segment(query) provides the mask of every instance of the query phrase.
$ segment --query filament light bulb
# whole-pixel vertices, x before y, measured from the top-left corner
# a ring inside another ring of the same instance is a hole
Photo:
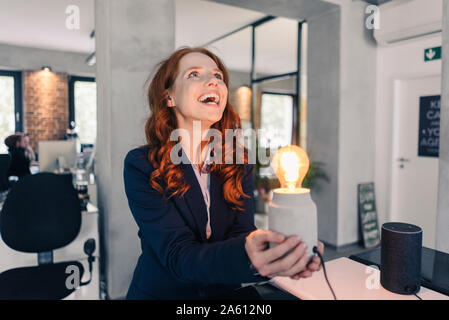
[[[301,147],[293,145],[289,145],[279,149],[275,154],[272,161],[272,167],[281,184],[281,188],[288,192],[301,192],[302,183],[309,169],[309,159],[306,152]]]

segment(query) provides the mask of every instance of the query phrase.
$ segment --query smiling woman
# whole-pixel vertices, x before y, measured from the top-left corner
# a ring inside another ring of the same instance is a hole
[[[318,260],[306,267],[309,257],[305,253],[307,248],[296,235],[286,240],[284,235],[266,230],[256,230],[254,223],[254,166],[248,163],[248,151],[244,146],[243,162],[230,163],[223,161],[227,156],[223,151],[221,161],[210,160],[215,149],[204,148],[208,141],[196,141],[190,138],[190,145],[183,144],[180,150],[186,162],[176,164],[171,161],[171,151],[178,142],[170,140],[173,130],[184,129],[191,136],[199,136],[204,140],[210,130],[214,129],[224,136],[227,129],[240,129],[240,119],[228,101],[229,75],[221,60],[205,48],[183,48],[176,51],[167,59],[162,61],[149,87],[148,95],[151,114],[147,121],[145,129],[147,145],[130,151],[126,156],[124,168],[125,189],[131,211],[138,226],[142,249],[127,296],[128,299],[194,299],[214,297],[237,288],[243,283],[263,281],[275,276],[307,277],[320,267]],[[237,137],[230,139],[221,139],[221,149],[232,152],[232,160],[236,159]],[[275,248],[267,249],[267,242],[279,243]],[[198,166],[190,159],[200,159]],[[288,250],[292,252],[283,257]]]

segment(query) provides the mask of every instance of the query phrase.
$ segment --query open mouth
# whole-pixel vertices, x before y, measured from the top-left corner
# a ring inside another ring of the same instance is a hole
[[[213,93],[209,93],[209,94],[202,95],[198,100],[199,102],[210,105],[218,105],[219,101],[219,97],[218,95]]]

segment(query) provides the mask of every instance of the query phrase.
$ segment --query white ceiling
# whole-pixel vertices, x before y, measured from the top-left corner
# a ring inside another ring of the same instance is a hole
[[[176,48],[183,45],[196,46],[200,46],[227,33],[232,31],[266,16],[266,14],[254,11],[202,0],[176,0],[176,17],[175,36]]]
[[[94,27],[94,0],[0,0],[0,43],[65,51],[88,53],[95,51],[95,40],[89,37]],[[212,40],[266,16],[266,14],[254,11],[202,0],[175,0],[176,7],[175,16],[175,46],[179,47],[184,45],[193,46],[201,46]],[[256,35],[257,43],[256,53],[257,61],[256,67],[258,71],[266,73],[279,72],[279,70],[293,71],[292,67],[296,62],[296,22],[288,19],[278,19],[259,28]],[[237,33],[227,39],[214,43],[212,49],[223,59],[228,68],[232,70],[249,71],[251,58],[249,28],[245,32]],[[66,9],[68,5],[77,5],[80,10],[80,30],[69,30],[66,26]]]
[[[90,34],[94,27],[94,0],[0,0],[0,43],[6,43],[21,46],[42,48],[75,52],[82,52],[86,53],[94,51],[95,45],[95,40],[90,38]],[[70,5],[77,5],[80,10],[80,30],[69,30],[66,26],[66,8]]]

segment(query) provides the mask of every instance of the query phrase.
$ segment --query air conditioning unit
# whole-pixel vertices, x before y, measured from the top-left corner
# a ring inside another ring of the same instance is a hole
[[[442,9],[443,7],[442,0],[413,0],[405,2],[397,2],[393,1],[379,6],[380,12],[380,20],[379,29],[374,29],[374,37],[379,45],[391,45],[399,42],[434,35],[442,32]]]

